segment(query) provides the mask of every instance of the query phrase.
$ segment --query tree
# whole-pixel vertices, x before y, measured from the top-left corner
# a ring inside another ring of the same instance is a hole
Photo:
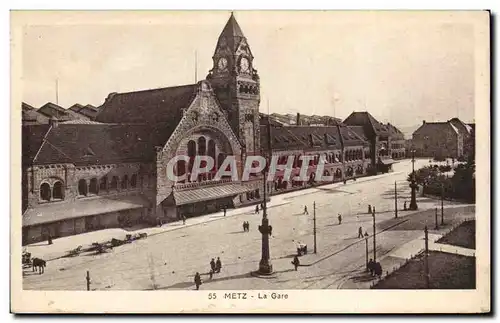
[[[425,185],[434,180],[438,175],[438,169],[432,166],[426,166],[424,167],[419,169],[415,171],[415,180],[418,185]],[[407,181],[411,182],[412,178],[412,174],[411,172],[408,176]]]

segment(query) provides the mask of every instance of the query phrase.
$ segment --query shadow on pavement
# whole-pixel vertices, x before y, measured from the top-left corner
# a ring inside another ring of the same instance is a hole
[[[214,274],[213,278],[212,279],[206,278],[203,280],[203,284],[205,284],[213,282],[225,281],[230,280],[234,280],[252,277],[250,272],[248,273],[230,276],[215,278],[219,274]],[[185,288],[189,287],[194,286],[194,281],[189,281],[187,282],[182,282],[171,285],[165,287],[157,288],[159,289],[180,288]],[[208,273],[203,273],[205,274],[200,274],[203,276],[208,275]]]

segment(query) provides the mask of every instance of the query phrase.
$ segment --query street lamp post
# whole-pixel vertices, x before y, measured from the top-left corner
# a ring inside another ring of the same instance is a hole
[[[366,236],[365,239],[366,256],[366,269],[368,272],[368,261],[369,263],[368,256],[368,236]]]
[[[398,212],[397,195],[397,185],[395,180],[394,186],[394,190],[395,204],[395,218],[399,217],[398,216]]]
[[[373,261],[376,262],[376,234],[375,217],[375,208],[373,208],[372,216],[373,218]]]
[[[263,203],[263,211],[262,224],[259,228],[259,230],[262,235],[262,246],[261,259],[259,265],[258,273],[262,275],[271,275],[273,272],[273,267],[270,258],[269,236],[270,230],[269,221],[267,217],[267,161],[268,161],[266,157],[266,168],[264,168],[263,177],[263,182],[264,186],[263,195],[264,200]],[[269,116],[268,117],[268,122],[267,126],[268,130],[268,144],[269,156],[271,153],[271,130]]]
[[[314,225],[313,229],[314,239],[314,251],[315,255],[317,253],[316,232],[316,206],[314,201],[313,206],[313,219]]]
[[[439,229],[438,222],[438,215],[437,206],[435,209],[435,229],[437,230]]]
[[[441,225],[444,225],[444,207],[443,203],[444,197],[444,187],[442,184],[441,189]]]
[[[412,177],[410,186],[411,190],[411,199],[409,207],[410,210],[417,210],[418,208],[416,200],[416,189],[418,186],[416,183],[414,166],[415,160],[415,150],[412,150]]]

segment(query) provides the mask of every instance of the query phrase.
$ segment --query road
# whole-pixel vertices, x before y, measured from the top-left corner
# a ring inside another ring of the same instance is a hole
[[[27,274],[24,278],[24,289],[61,290],[86,290],[86,270],[90,272],[93,290],[193,289],[193,274],[200,271],[204,282],[202,289],[294,289],[345,288],[344,283],[363,268],[365,263],[365,240],[356,238],[359,226],[371,235],[373,231],[371,215],[367,214],[368,203],[377,207],[376,223],[380,224],[394,217],[394,181],[398,184],[399,207],[402,208],[404,199],[409,203],[409,189],[406,177],[412,166],[408,159],[394,165],[394,172],[368,180],[328,186],[300,192],[293,192],[285,196],[289,203],[269,209],[270,223],[273,227],[273,235],[270,239],[271,256],[274,269],[276,274],[269,278],[253,277],[250,272],[257,269],[261,254],[261,236],[258,230],[262,215],[247,213],[156,235],[116,248],[111,252],[99,255],[82,255],[72,258],[62,258],[49,262],[44,275]],[[380,257],[400,246],[419,237],[422,231],[408,230],[388,230],[377,234],[377,253]],[[295,240],[307,243],[309,251],[313,252],[313,202],[316,202],[317,235],[318,253],[301,257],[302,266],[296,272],[290,263],[295,253]],[[207,275],[210,258],[221,258],[223,266],[222,272],[209,279]],[[433,208],[437,201],[422,199],[419,205],[421,209]],[[242,221],[250,221],[250,232],[242,232]],[[415,165],[417,169],[428,162],[419,159]],[[340,212],[343,218],[342,225],[338,224],[337,217]],[[370,237],[369,252],[372,257],[373,241]],[[304,204],[308,207],[309,215],[303,215]],[[400,215],[402,222],[405,215],[403,211]]]

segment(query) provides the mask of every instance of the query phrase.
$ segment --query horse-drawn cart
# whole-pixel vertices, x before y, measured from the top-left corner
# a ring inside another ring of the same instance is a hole
[[[22,264],[23,268],[26,267],[31,267],[32,263],[31,257],[31,253],[24,251],[22,254]]]
[[[113,249],[113,246],[111,244],[101,243],[93,242],[95,243],[92,243],[93,250],[95,250],[97,254],[105,253]]]

